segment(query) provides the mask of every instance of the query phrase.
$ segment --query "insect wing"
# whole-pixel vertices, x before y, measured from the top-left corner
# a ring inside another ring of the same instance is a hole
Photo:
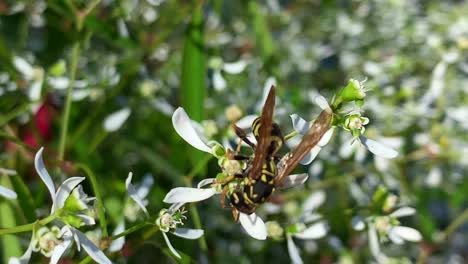
[[[267,149],[271,142],[271,134],[273,114],[275,102],[275,88],[273,85],[270,90],[264,105],[261,116],[260,120],[259,137],[258,135],[257,145],[254,153],[254,157],[251,168],[248,175],[249,179],[258,179],[261,175],[262,167],[265,160],[267,156]]]
[[[312,148],[317,145],[320,140],[330,127],[332,118],[332,113],[326,111],[322,111],[318,118],[314,122],[311,127],[296,148],[282,158],[278,165],[278,175],[275,180],[275,186],[281,186],[283,178],[289,175],[296,167],[299,163]]]

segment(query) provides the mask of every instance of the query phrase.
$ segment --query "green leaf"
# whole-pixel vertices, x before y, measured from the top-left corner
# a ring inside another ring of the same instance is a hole
[[[8,263],[9,258],[13,256],[20,256],[23,254],[18,237],[15,235],[5,235],[0,237],[0,248],[3,259],[2,263]],[[17,225],[16,217],[14,212],[13,207],[10,201],[2,198],[0,198],[0,227],[5,228],[13,227]],[[6,179],[0,179],[0,184],[5,185]]]
[[[265,61],[269,61],[272,56],[274,52],[274,47],[273,40],[271,36],[263,10],[261,10],[261,5],[254,1],[249,1],[248,6],[249,12],[252,18],[253,27],[255,34],[256,43],[256,47]]]

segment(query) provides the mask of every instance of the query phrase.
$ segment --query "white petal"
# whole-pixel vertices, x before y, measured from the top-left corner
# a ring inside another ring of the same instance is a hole
[[[356,216],[352,218],[352,225],[353,229],[357,231],[361,231],[364,230],[365,226],[365,224],[362,218],[358,216]]]
[[[328,143],[333,135],[334,129],[335,128],[330,128],[322,137],[318,143],[317,142],[317,146],[324,147],[327,143],[328,145]]]
[[[416,211],[414,208],[410,207],[403,207],[401,208],[400,208],[391,213],[390,216],[398,218],[401,217],[407,216],[414,215]]]
[[[368,228],[369,244],[370,250],[373,256],[377,258],[380,256],[380,247],[377,235],[377,233],[373,224],[369,224]]]
[[[328,103],[328,102],[323,96],[319,95],[314,98],[314,102],[323,110],[326,110],[327,112],[331,112],[331,109]]]
[[[8,262],[8,264],[28,264],[30,260],[33,249],[33,245],[38,241],[34,239],[34,235],[31,239],[30,243],[25,253],[20,257],[19,258],[15,257],[11,257]]]
[[[10,169],[0,168],[0,174],[5,175],[17,175],[17,172],[14,170]]]
[[[391,229],[390,229],[387,234],[389,239],[395,244],[400,245],[404,243],[404,240],[399,236]]]
[[[101,264],[112,264],[111,260],[107,258],[107,256],[83,234],[83,233],[76,229],[73,229],[74,234],[79,238],[80,243],[82,247],[91,258],[95,261]]]
[[[14,191],[0,185],[0,196],[2,196],[8,199],[16,199],[17,197],[16,191],[15,193]]]
[[[381,157],[390,159],[395,158],[398,154],[398,152],[393,149],[386,146],[376,141],[367,138],[363,136],[360,136],[361,143],[371,152],[376,155]]]
[[[92,217],[88,215],[78,213],[74,215],[79,218],[80,218],[84,225],[95,225],[95,219]]]
[[[242,226],[247,233],[252,237],[259,240],[265,240],[267,237],[267,231],[266,226],[262,219],[259,217],[254,213],[248,215],[241,212],[239,216],[239,221]]]
[[[56,246],[55,247],[52,253],[52,255],[50,259],[50,264],[54,264],[58,263],[58,262],[65,252],[70,246],[73,241],[73,236],[72,234],[62,235],[63,242],[59,244]]]
[[[216,179],[217,178],[206,178],[208,179],[204,179],[197,184],[197,188],[201,188],[207,185],[209,185],[213,183]]]
[[[183,108],[179,107],[174,112],[172,119],[172,123],[174,128],[179,135],[188,143],[194,147],[204,152],[211,153],[211,148],[206,145],[201,138],[196,132],[193,126],[192,127],[192,122]]]
[[[247,64],[248,63],[244,60],[238,60],[240,61],[229,63],[224,63],[223,68],[224,71],[231,74],[238,74],[242,72],[246,68]]]
[[[116,131],[121,128],[121,127],[128,118],[131,112],[130,108],[124,108],[122,109],[117,111],[111,114],[105,118],[103,125],[105,130],[109,132],[113,132]]]
[[[173,234],[179,237],[181,237],[187,239],[197,239],[204,235],[204,230],[198,229],[180,228],[176,228]]]
[[[48,83],[52,88],[60,90],[66,89],[69,85],[70,81],[68,77],[62,76],[60,77],[48,77],[47,79]]]
[[[328,228],[325,222],[318,222],[308,227],[304,230],[301,232],[294,234],[294,238],[295,237],[302,239],[318,239],[324,237],[327,233]]]
[[[322,148],[320,146],[316,145],[311,150],[303,159],[300,163],[303,165],[307,165],[311,163],[318,155]],[[305,159],[308,158],[307,160]]]
[[[323,191],[316,191],[309,196],[303,204],[303,210],[304,212],[313,211],[319,207],[325,202],[326,198],[326,193]]]
[[[220,91],[225,89],[227,85],[225,80],[222,75],[220,70],[215,70],[214,69],[212,78],[213,86],[216,89],[214,90]]]
[[[281,189],[289,188],[294,187],[299,185],[304,184],[305,180],[306,182],[309,176],[307,173],[303,173],[301,174],[296,174],[290,175],[284,178],[284,180],[282,184]]]
[[[147,216],[149,216],[149,214],[146,208],[142,199],[138,196],[136,188],[131,184],[132,176],[132,172],[130,172],[126,180],[126,188],[129,195],[131,199],[137,203],[137,204],[143,211],[146,215]]]
[[[177,258],[181,259],[181,256],[180,255],[175,249],[170,242],[170,241],[166,233],[164,232],[162,232],[162,234],[166,243],[170,250]]]
[[[184,187],[178,187],[171,190],[170,191],[165,197],[163,201],[166,203],[185,203],[196,202],[208,199],[209,198],[216,194],[216,191],[210,188],[208,189],[203,189]]]
[[[303,264],[303,262],[300,256],[299,250],[295,244],[294,243],[293,239],[288,234],[287,239],[287,246],[289,255],[291,259],[292,263],[297,264]]]
[[[28,80],[32,79],[32,78],[34,75],[34,70],[32,66],[24,59],[20,57],[15,56],[13,59],[13,63],[16,69]]]
[[[248,115],[243,117],[236,122],[236,126],[237,126],[242,129],[247,129],[251,128],[253,121],[259,116],[253,115]]]
[[[112,241],[109,247],[109,252],[115,252],[120,251],[123,247],[125,243],[125,236],[122,236],[117,239]],[[116,227],[113,232],[112,235],[116,235],[119,234],[125,230],[125,222],[123,218]]]
[[[42,155],[44,149],[45,148],[41,147],[35,156],[35,168],[40,177],[47,187],[51,197],[54,204],[55,202],[55,190],[54,183],[45,167],[43,160]]]
[[[139,186],[137,190],[137,194],[140,198],[144,199],[148,194],[154,183],[154,179],[152,175],[149,173],[148,173],[144,175],[142,182]]]
[[[422,236],[420,232],[417,230],[413,228],[402,226],[395,226],[390,229],[389,232],[391,232],[397,235],[405,240],[413,242],[418,242],[422,240]]]
[[[310,123],[296,114],[294,114],[290,115],[294,130],[301,134],[301,135],[305,135],[308,131],[311,125]]]
[[[322,215],[321,215],[317,213],[312,212],[308,211],[310,212],[305,212],[299,219],[300,222],[303,223],[310,223],[318,220],[322,218]]]
[[[63,208],[64,205],[66,200],[70,195],[74,188],[75,189],[84,179],[85,181],[85,177],[72,177],[67,179],[66,179],[59,187],[55,196],[55,201],[52,208],[52,213],[57,209]]]

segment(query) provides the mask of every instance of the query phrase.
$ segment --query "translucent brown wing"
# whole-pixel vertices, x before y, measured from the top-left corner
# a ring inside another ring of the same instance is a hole
[[[306,135],[303,136],[302,140],[295,149],[290,152],[283,157],[278,164],[278,174],[275,180],[275,185],[280,186],[284,177],[288,176],[296,167],[299,163],[312,148],[317,145],[317,144],[325,133],[330,129],[332,117],[333,114],[331,112],[324,110],[314,122],[311,127],[308,131]]]
[[[267,156],[267,149],[271,142],[271,134],[273,114],[275,103],[275,88],[273,85],[270,90],[264,105],[260,119],[260,124],[259,133],[252,163],[248,176],[251,179],[258,179],[261,175],[262,167]]]

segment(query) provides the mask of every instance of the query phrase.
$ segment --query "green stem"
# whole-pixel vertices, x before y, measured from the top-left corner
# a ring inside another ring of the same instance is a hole
[[[67,92],[66,100],[65,105],[65,111],[62,118],[61,129],[60,139],[59,144],[59,150],[58,159],[63,160],[64,158],[68,128],[69,118],[71,108],[73,87],[75,82],[78,62],[80,51],[80,42],[76,42],[73,46],[72,50],[71,59],[70,79],[70,83]]]
[[[9,228],[0,229],[0,235],[12,234],[17,233],[31,231],[37,225],[45,225],[54,220],[57,218],[57,214],[53,214],[43,219],[35,221],[35,222],[27,224]]]
[[[154,224],[146,222],[144,222],[139,224],[138,224],[127,229],[118,234],[111,236],[111,239],[114,240],[115,240],[121,237],[126,236],[143,228],[149,225],[154,225]]]
[[[92,187],[96,198],[96,204],[99,218],[99,222],[103,233],[101,234],[105,237],[108,237],[107,228],[107,223],[105,213],[105,209],[103,203],[102,196],[99,189],[99,185],[96,177],[89,167],[84,164],[78,164],[75,166],[79,169],[83,170],[88,176],[91,182]]]
[[[443,240],[447,240],[452,234],[454,232],[463,224],[468,221],[468,209],[464,209],[463,213],[456,217],[444,231],[443,234]]]

